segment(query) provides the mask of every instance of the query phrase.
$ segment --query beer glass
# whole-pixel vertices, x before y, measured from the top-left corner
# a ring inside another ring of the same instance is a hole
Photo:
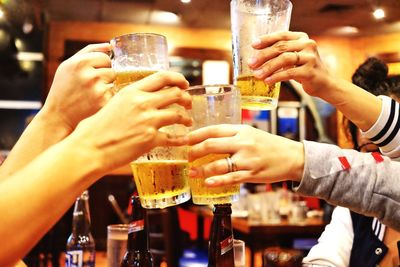
[[[188,163],[187,156],[188,150],[187,146],[180,146],[178,147],[156,147],[148,153],[140,157],[130,164],[133,174],[135,183],[140,197],[141,203],[144,208],[163,208],[180,204],[190,199],[190,190],[188,182]],[[170,134],[182,135],[187,133],[187,128],[179,124],[160,128],[160,131],[164,131]]]
[[[242,108],[252,110],[268,110],[276,108],[279,96],[280,87],[280,83],[269,86],[261,80],[255,79],[252,71],[248,66],[248,61],[254,54],[254,50],[251,45],[254,40],[262,35],[275,32],[288,30],[291,16],[292,5],[289,0],[231,0],[231,25],[233,54],[234,76],[235,83],[240,89],[242,97]]]
[[[134,33],[120,36],[114,38],[110,41],[112,48],[112,67],[116,74],[116,79],[114,82],[114,93],[118,92],[123,87],[129,84],[161,70],[165,70],[169,69],[168,51],[166,38],[162,35],[151,33]]]
[[[205,126],[219,124],[241,124],[240,93],[236,86],[232,85],[201,85],[190,87],[187,91],[192,97],[192,108],[190,111],[193,121],[192,129],[197,129]],[[204,184],[204,177],[198,177],[194,178],[189,178],[189,182],[191,190],[192,198],[193,203],[201,205],[230,203],[238,199],[239,193],[240,185],[226,185],[218,187],[209,187]],[[229,157],[229,154],[209,154],[190,163],[190,166],[197,167],[210,162],[223,158]]]

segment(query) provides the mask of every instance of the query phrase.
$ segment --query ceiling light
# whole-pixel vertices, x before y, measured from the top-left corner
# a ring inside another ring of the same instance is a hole
[[[28,21],[25,21],[23,24],[22,29],[25,34],[27,34],[31,33],[33,29],[33,25],[32,22]]]
[[[191,2],[191,0],[181,0],[181,2],[186,4]]]
[[[385,13],[383,9],[379,8],[377,9],[375,9],[373,13],[373,15],[377,20],[382,19],[385,17]]]

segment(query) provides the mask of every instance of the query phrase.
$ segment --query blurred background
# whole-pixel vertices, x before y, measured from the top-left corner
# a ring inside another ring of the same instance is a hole
[[[183,73],[192,85],[213,82],[232,83],[231,42],[229,0],[51,0],[0,0],[0,158],[6,157],[25,127],[41,107],[45,99],[58,65],[64,60],[89,43],[108,41],[115,36],[135,32],[154,32],[167,36],[172,69]],[[304,31],[317,41],[321,56],[331,72],[338,77],[349,80],[355,70],[367,57],[374,56],[388,63],[390,75],[400,75],[400,0],[292,0],[293,10],[290,29],[294,31]],[[306,139],[338,144],[343,147],[353,147],[342,129],[342,116],[331,106],[321,100],[304,95],[298,84],[289,81],[283,84],[278,109],[271,112],[258,112],[243,110],[243,122],[267,131],[298,140]],[[127,211],[130,195],[134,189],[130,170],[124,167],[103,178],[89,189],[93,229],[98,250],[105,250],[106,238],[106,225],[120,222],[108,200],[108,195],[113,194],[123,211]],[[176,210],[182,240],[190,247],[207,241],[210,219],[199,220],[199,215],[190,209],[189,202]],[[69,211],[32,252],[26,259],[36,259],[44,250],[51,250],[54,255],[64,250],[67,237],[71,230],[71,211]],[[264,185],[243,185],[243,194],[263,193],[267,191],[280,192],[282,206],[289,201],[290,185],[276,184],[269,188]],[[299,199],[290,195],[290,201],[294,199],[300,206],[305,205],[305,211],[329,209],[322,201],[311,199]],[[239,217],[248,217],[249,213],[242,214],[247,204],[238,205]],[[294,246],[295,235],[284,241],[285,245]],[[284,207],[280,215],[286,216]],[[32,267],[38,263],[32,260]],[[313,236],[320,235],[317,230]]]

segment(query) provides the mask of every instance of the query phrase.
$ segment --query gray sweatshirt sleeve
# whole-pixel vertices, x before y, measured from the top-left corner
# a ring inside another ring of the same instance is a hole
[[[378,154],[362,153],[353,150],[341,149],[337,146],[307,141],[303,141],[305,149],[305,163],[303,176],[299,186],[294,190],[303,195],[315,196],[323,199],[332,204],[346,207],[358,213],[378,218],[383,223],[400,231],[400,162],[392,161],[388,158]]]

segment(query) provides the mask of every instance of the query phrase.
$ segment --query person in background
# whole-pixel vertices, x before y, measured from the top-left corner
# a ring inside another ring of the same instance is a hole
[[[400,239],[400,233],[384,225],[376,218],[364,216],[342,207],[336,207],[332,215],[332,219],[325,229],[318,241],[318,244],[313,247],[303,261],[308,263],[338,266],[353,266],[374,267],[378,265],[383,266],[399,266],[399,253],[397,247],[397,243]],[[396,78],[387,78],[388,68],[385,63],[376,58],[369,58],[361,65],[357,69],[352,78],[353,83],[376,95],[393,95],[400,87],[400,81],[396,81]],[[352,122],[345,120],[350,137],[354,144],[354,148],[364,153],[378,153],[380,148],[368,139],[362,136],[359,130]]]
[[[166,108],[172,104],[178,104],[189,109],[191,105],[191,97],[181,89],[187,89],[189,84],[182,74],[171,72],[159,72],[127,86],[113,96],[110,91],[115,76],[108,57],[105,53],[110,49],[110,44],[98,44],[88,46],[61,64],[56,73],[47,99],[42,109],[29,125],[0,168],[0,212],[2,218],[0,222],[0,235],[2,239],[0,246],[0,266],[13,266],[24,256],[57,221],[72,204],[78,195],[99,179],[111,171],[128,163],[157,146],[170,146],[187,144],[186,138],[170,136],[157,130],[164,126],[177,123],[191,126],[191,119],[186,112],[172,111]]]
[[[189,174],[192,178],[201,175],[207,177],[206,182],[209,186],[246,182],[271,183],[286,180],[291,180],[297,183],[294,189],[300,194],[319,197],[334,205],[344,206],[361,214],[376,217],[382,222],[400,231],[400,184],[398,174],[400,170],[400,162],[396,162],[387,157],[374,154],[367,154],[347,149],[341,149],[337,146],[307,141],[298,142],[264,132],[245,125],[217,125],[195,130],[188,135],[191,148],[189,155],[190,162],[209,153],[230,154],[231,160],[221,159],[190,170]],[[318,52],[317,44],[304,33],[298,32],[281,32],[262,36],[254,42],[255,56],[248,63],[254,71],[254,75],[268,84],[293,79],[301,83],[304,89],[308,94],[319,97],[332,104],[363,131],[363,135],[379,145],[383,154],[395,158],[400,155],[400,134],[396,126],[400,120],[400,116],[394,116],[400,108],[399,103],[386,96],[377,97],[350,82],[331,76],[323,64]]]

